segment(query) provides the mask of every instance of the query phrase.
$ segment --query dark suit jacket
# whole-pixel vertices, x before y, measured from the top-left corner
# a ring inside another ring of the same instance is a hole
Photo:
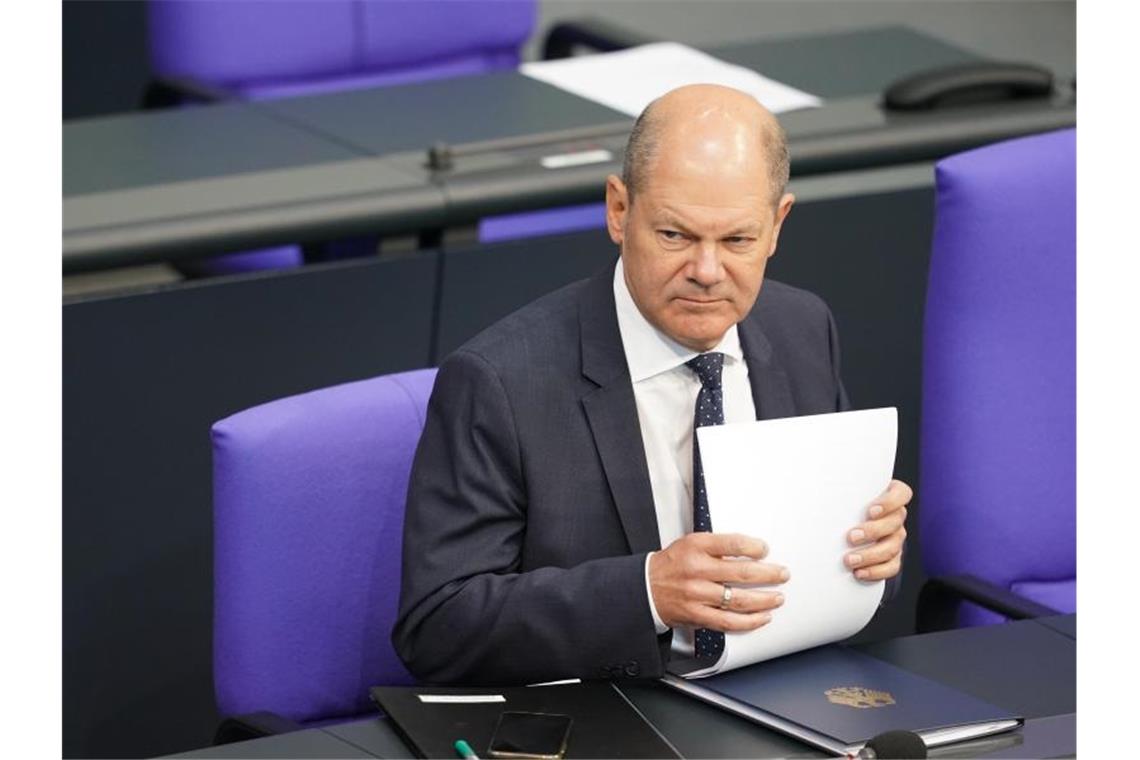
[[[440,366],[411,476],[404,533],[402,591],[393,645],[413,674],[428,682],[515,683],[575,677],[661,676],[668,656],[670,633],[657,637],[648,603],[644,571],[646,553],[660,548],[656,516],[631,382],[616,320],[612,265],[591,279],[569,285],[515,312],[450,355]],[[841,411],[849,406],[840,380],[836,329],[828,308],[816,295],[768,280],[739,332],[759,419]]]

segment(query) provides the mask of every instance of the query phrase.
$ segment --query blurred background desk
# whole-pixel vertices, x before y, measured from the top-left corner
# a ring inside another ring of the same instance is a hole
[[[214,105],[69,123],[64,129],[64,272],[71,273],[209,255],[261,245],[322,241],[360,234],[438,236],[446,229],[471,225],[491,215],[599,201],[606,174],[619,172],[630,117],[512,71],[416,84],[240,104]],[[1053,98],[914,113],[885,112],[881,93],[897,78],[926,69],[977,61],[979,57],[907,28],[897,27],[712,47],[710,53],[823,97],[826,105],[782,117],[789,139],[794,177],[937,159],[953,152],[1018,135],[1071,126],[1075,123],[1075,96],[1064,81]],[[428,147],[546,135],[549,143],[515,148],[505,145],[457,160],[451,170],[434,172],[425,167]],[[579,150],[584,146],[608,148],[614,160],[572,168],[548,169],[538,164],[541,156]],[[603,134],[579,138],[566,136],[565,131],[603,127]]]

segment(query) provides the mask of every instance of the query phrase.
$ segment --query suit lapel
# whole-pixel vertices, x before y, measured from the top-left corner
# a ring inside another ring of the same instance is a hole
[[[639,553],[661,549],[655,509],[633,391],[617,321],[613,289],[614,266],[588,281],[579,303],[582,365],[583,375],[598,386],[583,395],[582,403],[631,553]]]
[[[738,332],[748,370],[753,399],[758,420],[795,416],[796,411],[787,376],[777,360],[770,343],[762,330],[754,311],[749,317],[738,324]]]

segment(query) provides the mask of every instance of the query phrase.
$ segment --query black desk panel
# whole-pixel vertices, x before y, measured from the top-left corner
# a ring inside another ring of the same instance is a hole
[[[351,158],[358,153],[268,115],[251,104],[235,103],[69,121],[63,125],[63,195],[67,197],[253,172],[296,167]]]
[[[437,257],[430,253],[405,261],[361,261],[251,278],[222,279],[135,295],[75,302],[62,307],[63,383],[63,752],[68,757],[140,757],[205,744],[216,726],[212,684],[212,514],[210,425],[223,417],[253,405],[300,392],[390,372],[428,366]]]
[[[1075,640],[1077,636],[1077,624],[1075,615],[1058,615],[1034,619],[1037,623],[1045,626]]]
[[[266,245],[292,244],[349,237],[362,232],[376,233],[440,227],[446,222],[443,192],[415,167],[410,171],[386,158],[358,158],[350,160],[235,174],[65,198],[63,265],[66,273],[243,250]]]
[[[384,155],[406,151],[425,151],[436,142],[470,142],[624,121],[633,122],[628,116],[512,71],[486,75],[463,77],[418,84],[360,90],[263,102],[261,107],[289,122],[367,154]]]
[[[302,731],[185,752],[169,756],[176,758],[240,758],[244,760],[302,760],[310,758],[318,760],[373,758],[377,755],[342,739],[332,730],[311,729]],[[401,744],[401,749],[393,754],[385,754],[380,757],[411,757]]]
[[[857,94],[881,94],[886,87],[902,76],[926,69],[979,61],[979,57],[936,38],[903,26],[871,28],[835,34],[774,38],[713,47],[708,51],[719,58],[754,70],[775,80],[788,83],[825,99],[848,97]]]
[[[864,645],[863,651],[1021,714],[1028,719],[1076,713],[1076,641],[1031,619],[997,625],[939,632]]]

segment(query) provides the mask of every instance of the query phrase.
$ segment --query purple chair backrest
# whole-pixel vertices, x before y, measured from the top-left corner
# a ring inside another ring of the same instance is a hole
[[[214,672],[217,705],[224,716],[267,709],[300,722],[355,715],[369,710],[368,686],[413,682],[389,643],[398,603],[403,519],[408,477],[436,370],[426,369],[340,385],[260,405],[219,421],[213,426],[215,563]]]
[[[148,20],[151,64],[156,75],[186,77],[233,89],[251,100],[357,87],[378,86],[511,68],[519,63],[519,49],[534,28],[536,0],[256,0],[150,0]]]
[[[970,573],[1062,612],[1076,611],[1075,412],[1075,242],[1076,166],[1075,129],[1008,141],[946,158],[936,166],[937,212],[925,315],[919,518],[924,566],[929,576]],[[968,605],[960,617],[960,624],[982,624],[1003,619]]]

